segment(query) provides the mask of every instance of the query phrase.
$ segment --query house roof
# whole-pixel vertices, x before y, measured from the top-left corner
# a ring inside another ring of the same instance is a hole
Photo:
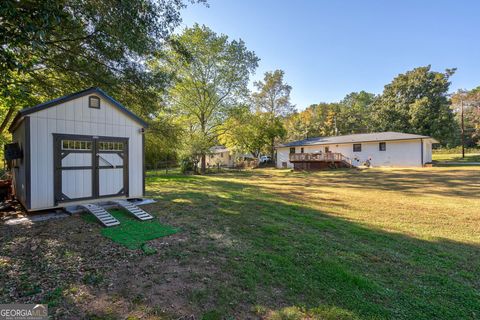
[[[278,145],[277,148],[284,147],[304,146],[315,145],[338,144],[342,144],[366,142],[375,142],[399,140],[429,139],[431,139],[434,143],[438,143],[438,141],[428,136],[404,133],[396,132],[379,132],[377,133],[356,134],[337,136],[323,137],[309,138]]]
[[[224,146],[218,145],[219,146],[214,146],[210,148],[210,152],[213,153],[228,152],[229,150],[228,148]]]
[[[102,97],[111,103],[119,110],[138,123],[144,127],[148,127],[147,123],[116,100],[111,97],[101,89],[97,87],[92,87],[87,89],[55,99],[39,104],[35,106],[26,108],[19,111],[9,127],[9,131],[13,131],[17,124],[21,121],[24,116],[58,105],[62,103],[82,97],[86,95],[92,94],[96,94]]]
[[[218,146],[214,146],[209,149],[212,154],[222,153],[225,152],[229,152],[230,154],[230,149],[226,147],[221,145],[216,145]],[[250,158],[254,158],[252,154],[250,153],[235,153],[236,156]]]

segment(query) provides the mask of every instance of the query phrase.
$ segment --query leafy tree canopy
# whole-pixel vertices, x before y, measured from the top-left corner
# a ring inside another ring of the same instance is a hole
[[[120,2],[111,0],[81,0],[25,1],[3,0],[0,9],[0,109],[3,117],[1,129],[5,130],[15,110],[91,86],[100,86],[141,115],[147,115],[157,107],[158,89],[164,87],[168,79],[165,74],[146,72],[144,61],[149,56],[160,49],[166,37],[180,21],[179,10],[186,5],[184,0],[129,0]]]
[[[257,91],[252,94],[252,98],[254,102],[257,114],[264,113],[268,120],[267,126],[265,128],[270,144],[270,153],[273,159],[274,153],[274,149],[275,143],[278,138],[283,138],[286,133],[281,120],[295,111],[295,107],[290,103],[290,95],[292,88],[284,80],[284,71],[280,70],[276,70],[272,72],[266,72],[262,81],[258,81],[254,83]]]
[[[231,113],[227,120],[222,125],[223,129],[218,141],[230,149],[231,150],[241,153],[250,153],[257,158],[268,144],[269,142],[269,136],[268,132],[269,126],[269,120],[266,113],[252,112],[248,106],[241,106],[231,111]]]
[[[258,64],[258,59],[254,53],[248,50],[242,40],[229,40],[227,36],[217,34],[206,26],[197,25],[186,29],[181,34],[172,38],[170,49],[167,53],[167,63],[162,66],[176,75],[173,85],[169,88],[167,100],[174,113],[183,119],[185,136],[184,140],[187,145],[185,149],[190,150],[192,155],[199,155],[201,159],[201,170],[205,172],[205,158],[209,148],[215,144],[220,133],[221,126],[226,119],[231,109],[236,107],[240,101],[244,100],[248,94],[247,87],[250,75],[254,72]]]
[[[432,136],[439,139],[444,143],[452,140],[455,129],[455,123],[453,120],[453,113],[450,107],[450,102],[448,98],[448,92],[450,84],[449,79],[455,70],[446,70],[444,73],[432,71],[430,66],[416,68],[398,76],[389,84],[386,85],[382,94],[377,100],[374,107],[373,117],[376,131],[395,131],[420,134]]]

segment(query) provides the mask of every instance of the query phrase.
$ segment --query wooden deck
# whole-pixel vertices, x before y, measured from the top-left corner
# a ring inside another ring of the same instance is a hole
[[[351,159],[347,157],[340,153],[335,153],[330,152],[326,153],[293,153],[289,155],[289,161],[294,164],[294,170],[313,170],[341,168],[346,168],[353,167]]]

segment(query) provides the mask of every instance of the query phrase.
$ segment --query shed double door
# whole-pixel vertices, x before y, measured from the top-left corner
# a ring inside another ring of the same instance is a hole
[[[128,195],[128,138],[123,138],[67,135],[54,135],[54,157],[55,175],[54,179],[55,203],[59,203]]]

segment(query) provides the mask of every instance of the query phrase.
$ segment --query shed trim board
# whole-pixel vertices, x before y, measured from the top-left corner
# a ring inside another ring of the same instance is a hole
[[[25,168],[25,196],[26,200],[25,207],[30,210],[31,206],[31,155],[30,153],[31,149],[30,126],[30,117],[25,117],[25,146],[24,150]]]
[[[142,165],[143,169],[142,182],[143,186],[142,191],[142,196],[145,196],[145,177],[146,173],[145,160],[145,136],[146,135],[142,134]]]

